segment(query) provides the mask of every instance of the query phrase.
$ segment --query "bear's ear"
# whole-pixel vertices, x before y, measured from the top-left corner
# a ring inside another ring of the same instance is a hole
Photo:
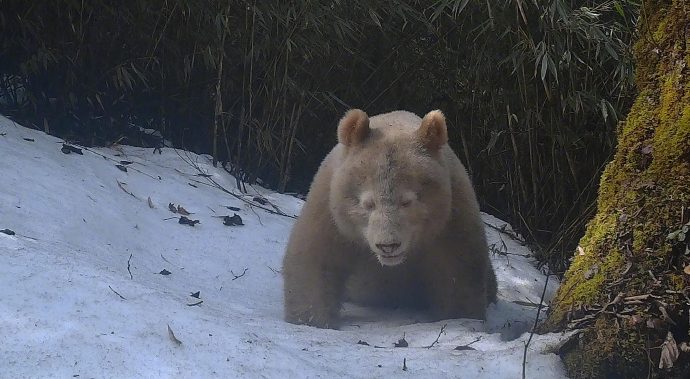
[[[435,110],[426,114],[422,120],[421,125],[417,131],[417,136],[424,147],[431,151],[438,151],[443,145],[447,143],[448,139],[447,129],[444,114],[439,110]]]
[[[370,131],[368,114],[359,109],[353,109],[348,111],[340,121],[338,128],[338,141],[344,145],[351,146],[362,142],[368,136]]]

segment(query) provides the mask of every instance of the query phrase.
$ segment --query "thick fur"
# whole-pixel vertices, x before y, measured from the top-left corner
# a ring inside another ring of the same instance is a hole
[[[398,111],[369,118],[362,110],[351,110],[342,119],[338,128],[339,143],[323,161],[314,179],[301,214],[292,230],[283,264],[285,317],[288,322],[326,328],[338,328],[340,308],[344,300],[371,306],[407,306],[427,308],[436,319],[467,317],[485,320],[487,304],[496,299],[496,280],[490,261],[477,200],[465,168],[447,144],[447,131],[444,117],[440,111],[432,111],[422,119],[409,112]]]

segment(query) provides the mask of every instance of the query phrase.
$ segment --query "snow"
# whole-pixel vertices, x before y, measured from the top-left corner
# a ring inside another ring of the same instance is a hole
[[[209,179],[236,193],[235,180],[221,168],[214,168],[207,157],[164,147],[161,155],[150,149],[125,146],[83,149],[83,155],[61,153],[62,140],[21,126],[0,115],[0,229],[11,229],[16,235],[0,234],[0,377],[185,377],[411,377],[516,378],[521,376],[523,349],[533,323],[540,298],[546,276],[534,267],[527,248],[504,233],[487,227],[487,235],[496,252],[492,258],[499,281],[499,302],[490,307],[488,322],[464,319],[425,323],[423,313],[370,309],[345,305],[343,330],[324,330],[285,323],[282,319],[282,295],[281,260],[293,219],[263,211],[210,185]],[[556,350],[567,335],[534,335],[527,354],[527,378],[557,378],[566,376]],[[299,214],[302,200],[255,187],[248,200],[259,193],[289,215]],[[169,202],[184,207],[199,224],[192,226],[178,224],[179,216],[168,209]],[[245,226],[225,226],[219,216],[234,215],[226,206],[238,207]],[[549,300],[559,284],[552,277],[545,292]],[[485,221],[500,228],[506,223],[486,214]],[[125,173],[114,166],[123,160],[132,162]],[[176,344],[168,334],[168,325],[182,344]],[[402,337],[409,347],[392,347]],[[455,350],[468,343],[475,350]],[[212,177],[200,176],[197,168]],[[189,296],[199,290],[199,299]]]

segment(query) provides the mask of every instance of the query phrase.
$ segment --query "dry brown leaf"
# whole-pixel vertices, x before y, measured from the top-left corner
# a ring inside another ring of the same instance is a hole
[[[148,205],[151,209],[155,209],[155,207],[153,203],[151,198],[149,196],[148,198]]]
[[[690,265],[686,265],[688,266],[685,266],[684,270],[683,270],[686,275],[690,275]]]
[[[637,325],[643,322],[644,320],[642,316],[635,314],[630,317],[629,322],[631,326]]]
[[[179,205],[177,205],[177,213],[183,215],[187,216],[191,214],[181,206]]]
[[[674,338],[671,332],[668,332],[665,340],[661,347],[661,355],[659,365],[659,369],[663,369],[672,368],[679,356],[679,352],[678,347]]]
[[[169,325],[169,323],[167,326],[168,334],[171,340],[172,341],[178,346],[179,346],[183,343],[178,339],[177,339]]]
[[[665,327],[665,323],[659,318],[652,318],[647,320],[646,325],[649,329],[654,329],[661,330]]]
[[[682,342],[679,347],[681,351],[686,353],[690,352],[690,344],[689,344],[686,342]]]
[[[577,246],[578,255],[585,255],[585,251],[584,250],[581,246]]]

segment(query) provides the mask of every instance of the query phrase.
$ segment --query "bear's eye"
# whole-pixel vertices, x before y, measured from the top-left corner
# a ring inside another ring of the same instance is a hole
[[[418,199],[418,195],[416,193],[412,192],[405,192],[401,197],[399,201],[400,206],[404,208],[410,207],[413,203],[414,201]]]
[[[363,201],[362,206],[363,206],[365,210],[369,211],[374,210],[376,206],[374,201],[370,199],[368,199]]]

